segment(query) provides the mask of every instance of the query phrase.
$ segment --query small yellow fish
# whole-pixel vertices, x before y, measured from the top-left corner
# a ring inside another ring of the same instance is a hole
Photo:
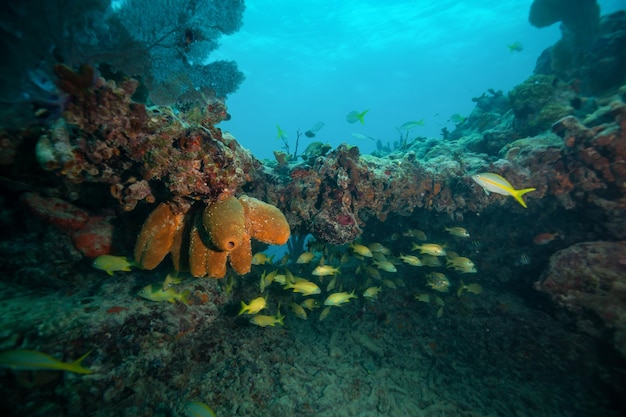
[[[447,268],[455,270],[462,273],[476,273],[477,271],[473,262],[469,258],[463,257],[457,257],[453,259],[449,259],[446,265]]]
[[[251,323],[261,327],[265,327],[269,326],[274,327],[276,323],[284,326],[284,321],[283,323],[284,316],[280,315],[278,312],[276,316],[262,315],[257,315],[253,316],[250,320]]]
[[[216,417],[215,413],[210,407],[205,404],[201,402],[189,402],[186,407],[186,412],[188,417]]]
[[[327,306],[329,307],[325,307],[320,314],[319,319],[319,321],[323,321],[328,315],[331,309],[331,306]]]
[[[303,307],[300,305],[295,303],[291,303],[290,306],[291,309],[296,316],[297,317],[304,320],[307,320],[307,314]]]
[[[307,264],[311,262],[315,256],[316,255],[312,252],[304,252],[297,258],[296,263],[299,264]]]
[[[400,255],[399,259],[408,264],[412,266],[422,266],[422,263],[418,257],[410,255]]]
[[[426,241],[427,239],[427,235],[422,230],[416,229],[410,229],[402,234],[404,235],[402,236],[408,237],[412,237],[417,239],[421,241]]]
[[[464,284],[461,280],[461,285],[457,291],[457,297],[460,297],[464,291],[466,291],[470,293],[478,295],[478,294],[482,293],[483,290],[481,285],[476,283],[466,284]]]
[[[224,290],[226,294],[226,295],[230,295],[232,292],[235,286],[235,280],[232,274],[228,274],[225,281]]]
[[[380,285],[379,287],[370,287],[365,290],[363,294],[363,297],[371,299],[377,298],[378,294],[381,290],[381,289]]]
[[[250,315],[255,314],[262,310],[266,307],[266,298],[259,296],[251,301],[248,305],[243,301],[241,301],[241,309],[238,315],[241,315],[245,313]]]
[[[446,261],[446,266],[449,268],[458,268],[456,267],[465,268],[471,268],[475,266],[475,264],[470,259],[466,257],[461,257],[459,256],[452,259],[448,259],[447,263]]]
[[[480,173],[472,176],[472,179],[483,188],[486,194],[492,192],[507,196],[509,195],[513,197],[525,208],[528,208],[522,197],[526,193],[537,190],[534,188],[528,188],[517,190],[503,177],[494,173]]]
[[[275,282],[281,285],[285,285],[287,282],[286,275],[284,274],[278,274],[278,273],[274,275],[273,280]],[[266,278],[267,280],[267,277]]]
[[[521,52],[523,49],[523,44],[517,41],[513,43],[506,46],[509,48],[509,49],[511,53],[516,52]]]
[[[324,302],[324,305],[329,306],[339,306],[350,301],[353,298],[358,298],[354,294],[354,290],[350,293],[344,292],[334,293],[328,296]]]
[[[422,302],[426,303],[430,303],[430,301],[431,295],[428,293],[425,293],[421,294],[416,294],[415,297],[416,300]]]
[[[111,276],[113,276],[113,273],[117,271],[131,271],[131,267],[136,266],[134,262],[129,261],[126,257],[121,256],[105,255],[100,255],[93,260],[92,265],[95,268],[104,271]]]
[[[62,362],[47,354],[39,351],[18,349],[18,350],[5,351],[0,353],[0,367],[9,368],[15,370],[55,370],[72,372],[82,374],[91,374],[93,371],[82,366],[79,364],[89,355],[90,351],[77,360],[69,363]]]
[[[272,264],[272,259],[274,258],[274,254],[268,257],[265,253],[260,252],[255,254],[252,258],[252,262],[250,262],[254,265]]]
[[[327,293],[328,292],[331,291],[335,288],[337,279],[336,275],[335,277],[334,275],[332,279],[329,283],[326,288]]]
[[[288,136],[281,127],[277,124],[276,123],[277,133],[276,139],[284,140],[284,141],[288,139]]]
[[[388,288],[393,289],[397,289],[397,286],[392,280],[386,279],[383,280],[383,285]]]
[[[362,123],[360,124],[364,124],[364,117],[370,109],[367,109],[362,112],[354,111],[349,112],[346,116],[346,120],[347,122],[352,124],[358,122]]]
[[[175,301],[179,301],[185,304],[189,304],[188,298],[191,292],[188,290],[182,293],[178,293],[171,287],[166,290],[163,290],[162,286],[157,284],[149,284],[138,292],[137,295],[143,298],[151,301],[160,302],[166,301],[174,303]]]
[[[413,243],[412,248],[413,251],[418,250],[423,254],[427,254],[433,256],[445,256],[446,252],[444,248],[437,244],[432,243],[428,243],[420,245]]]
[[[312,271],[312,275],[323,277],[323,276],[334,275],[339,273],[339,268],[336,268],[329,265],[319,265]]]
[[[315,309],[320,308],[318,301],[313,298],[309,298],[302,302],[301,305],[304,308],[309,309],[307,310],[312,311]]]
[[[442,265],[442,264],[438,257],[429,255],[426,255],[421,258],[421,261],[423,266],[432,267],[438,267]]]
[[[388,255],[391,253],[390,249],[381,244],[377,242],[373,242],[369,244],[368,245],[368,249],[369,248],[371,252],[380,253],[384,255]]]
[[[286,283],[283,289],[293,289],[293,292],[300,293],[304,296],[307,296],[321,293],[321,290],[318,285],[310,281],[298,277],[294,283]]]
[[[356,253],[362,256],[367,257],[373,257],[372,252],[368,247],[361,244],[358,244],[354,242],[350,244],[350,248]]]
[[[377,260],[379,261],[374,261],[374,263],[377,267],[379,269],[384,270],[384,271],[393,273],[397,272],[397,270],[395,266],[390,262],[386,260]]]
[[[427,283],[426,285],[430,287],[434,290],[440,292],[447,292],[450,285],[448,278],[444,274],[437,272],[433,272],[427,275]]]
[[[446,226],[445,230],[450,234],[457,237],[465,238],[469,238],[470,236],[469,232],[464,228],[460,227],[453,227],[447,228]]]

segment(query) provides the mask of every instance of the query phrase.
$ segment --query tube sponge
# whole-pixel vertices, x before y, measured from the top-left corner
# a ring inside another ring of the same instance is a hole
[[[237,198],[231,196],[221,201],[216,202],[210,205],[204,210],[203,219],[203,225],[212,245],[217,249],[221,251],[232,251],[239,247],[244,239],[245,229],[244,208]]]
[[[137,240],[134,253],[135,261],[144,269],[151,270],[155,268],[171,250],[175,240],[176,235],[180,233],[183,222],[184,214],[175,214],[167,203],[161,203],[149,216],[143,225]]]
[[[245,214],[246,228],[251,237],[264,243],[278,245],[282,245],[286,243],[290,236],[290,227],[284,215],[277,207],[263,202],[255,198],[242,195],[239,199],[244,209]]]

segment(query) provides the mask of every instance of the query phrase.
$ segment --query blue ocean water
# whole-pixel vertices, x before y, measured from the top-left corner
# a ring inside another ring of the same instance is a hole
[[[399,139],[398,127],[408,121],[424,120],[424,126],[417,127],[410,133],[421,136],[440,137],[442,127],[453,128],[450,116],[456,113],[466,117],[475,105],[471,100],[490,89],[507,91],[530,76],[540,53],[560,38],[558,23],[540,30],[528,22],[530,0],[490,1],[486,0],[468,1],[346,1],[320,0],[301,2],[287,0],[246,1],[242,28],[233,35],[222,38],[220,49],[211,55],[211,59],[233,59],[247,77],[237,92],[228,97],[227,104],[233,118],[220,126],[232,132],[241,144],[250,149],[257,157],[273,159],[272,150],[281,148],[282,142],[277,139],[276,123],[286,132],[293,153],[298,128],[302,133],[319,121],[326,123],[315,139],[301,137],[300,150],[312,140],[320,140],[335,146],[343,142],[357,144],[364,154],[376,149],[373,140],[354,140],[352,133],[357,132],[387,143]],[[347,123],[345,117],[349,111],[369,109],[364,125]],[[624,0],[600,0],[601,14],[607,14],[624,7]],[[507,46],[517,42],[523,45],[522,51],[511,51]]]

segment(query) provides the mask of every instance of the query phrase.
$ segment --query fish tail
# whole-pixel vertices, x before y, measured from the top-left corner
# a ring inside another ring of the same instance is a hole
[[[364,124],[364,117],[369,110],[370,109],[366,109],[366,110],[359,114],[358,117],[359,120],[361,124]]]
[[[284,326],[284,320],[285,316],[281,314],[280,313],[279,311],[276,318],[276,322],[283,326]]]
[[[525,194],[536,190],[536,188],[527,188],[525,189],[515,190],[515,192],[511,194],[524,208],[528,208],[522,197]]]
[[[238,314],[239,315],[243,314],[247,309],[249,307],[244,303],[246,302],[241,301],[241,307],[242,305],[241,309]]]
[[[185,290],[181,295],[180,301],[188,306],[190,303],[189,297],[191,293],[190,290]]]
[[[80,365],[81,363],[92,351],[90,350],[85,354],[81,357],[75,361],[67,364],[67,366],[66,370],[72,372],[82,374],[89,374],[93,373],[93,370],[88,369]]]

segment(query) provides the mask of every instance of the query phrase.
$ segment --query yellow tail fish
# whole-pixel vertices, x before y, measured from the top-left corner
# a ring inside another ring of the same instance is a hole
[[[472,176],[472,179],[484,189],[487,194],[491,192],[507,196],[508,195],[514,197],[524,208],[528,208],[522,197],[526,193],[537,190],[534,188],[528,188],[517,190],[503,177],[497,174],[491,173],[480,173]]]
[[[16,370],[55,370],[72,372],[82,374],[91,374],[93,371],[82,366],[81,363],[87,356],[90,352],[87,353],[77,360],[69,363],[62,362],[47,354],[39,351],[18,349],[0,353],[0,367],[4,367]]]

